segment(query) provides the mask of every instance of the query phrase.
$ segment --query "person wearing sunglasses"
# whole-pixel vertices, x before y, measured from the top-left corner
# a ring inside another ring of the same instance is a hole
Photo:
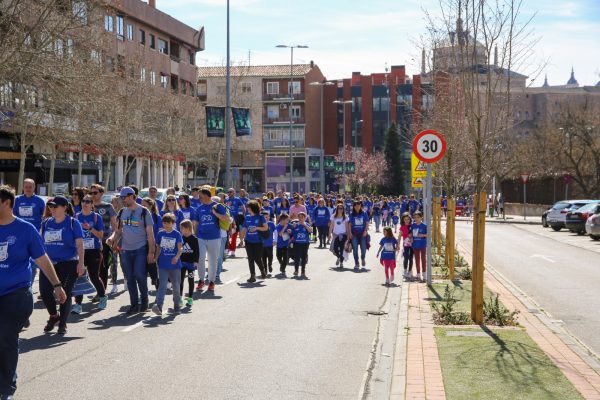
[[[347,225],[348,219],[345,212],[345,208],[342,202],[338,202],[335,208],[335,212],[331,217],[329,228],[329,237],[332,244],[332,250],[336,257],[336,266],[340,268],[344,268],[343,263],[344,259],[343,254],[347,239]]]
[[[98,308],[103,311],[107,305],[107,298],[105,292],[106,289],[105,284],[100,278],[99,274],[102,263],[102,241],[104,234],[103,218],[93,210],[93,201],[91,195],[87,194],[82,201],[82,212],[76,214],[75,218],[81,223],[83,230],[84,260],[84,264],[87,268],[89,278],[97,293],[92,302],[98,302]],[[82,304],[83,296],[76,296],[76,303],[73,307],[72,313],[80,314],[82,310]]]
[[[367,214],[362,209],[362,201],[354,201],[353,204],[352,211],[349,216],[348,229],[348,237],[352,244],[355,263],[354,270],[359,270],[358,250],[359,246],[361,250],[360,254],[362,266],[366,267],[366,252],[367,248],[366,237],[368,233],[369,223]]]
[[[161,217],[168,213],[174,214],[176,221],[174,228],[175,230],[179,230],[179,226],[181,222],[185,219],[181,211],[175,195],[168,195],[162,210],[161,211]]]
[[[89,194],[91,197],[94,211],[99,214],[102,219],[103,229],[102,252],[102,262],[99,275],[106,289],[108,286],[108,274],[110,270],[112,288],[110,293],[115,295],[118,291],[117,277],[117,255],[112,252],[111,248],[106,241],[117,228],[117,213],[112,204],[101,201],[105,191],[104,187],[98,184],[91,184]]]
[[[40,276],[39,284],[43,302],[50,316],[43,332],[47,333],[52,331],[58,323],[58,334],[65,334],[67,330],[67,319],[71,311],[72,301],[71,297],[73,287],[78,276],[82,276],[85,272],[84,263],[84,255],[83,232],[80,222],[73,218],[72,209],[67,199],[62,196],[55,196],[48,204],[52,214],[42,225],[41,232],[46,252],[53,264],[67,297],[66,301],[59,306],[58,313],[53,284],[44,275]]]
[[[140,312],[146,312],[149,306],[148,299],[147,272],[146,265],[154,263],[155,257],[155,241],[153,219],[147,209],[136,203],[136,196],[134,190],[129,187],[123,187],[120,192],[119,197],[123,200],[124,207],[117,216],[118,227],[107,241],[115,250],[120,247],[120,252],[122,268],[127,281],[127,285],[130,298],[130,306],[127,313],[131,315]]]
[[[76,214],[80,212],[81,212],[81,202],[83,198],[85,195],[83,188],[77,187],[75,187],[71,192],[71,200],[70,202],[73,209],[73,213]]]

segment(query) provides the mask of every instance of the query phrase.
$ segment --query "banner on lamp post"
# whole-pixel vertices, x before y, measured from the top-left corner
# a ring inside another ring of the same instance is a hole
[[[236,132],[236,136],[249,136],[252,134],[251,127],[250,108],[237,108],[233,107],[232,110],[234,124]]]
[[[207,137],[224,137],[225,135],[224,129],[225,123],[225,107],[219,107],[205,106],[206,114]]]
[[[353,162],[347,162],[346,165],[346,174],[354,174],[355,172],[355,163]]]
[[[320,156],[309,156],[309,171],[320,171]]]
[[[344,173],[343,172],[343,163],[341,162],[335,162],[335,173],[340,174]]]
[[[332,172],[336,170],[335,165],[336,165],[335,158],[334,156],[324,156],[324,170],[327,171]]]

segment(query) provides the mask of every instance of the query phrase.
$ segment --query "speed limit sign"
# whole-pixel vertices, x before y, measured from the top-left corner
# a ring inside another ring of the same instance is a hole
[[[413,152],[418,159],[425,163],[435,163],[442,159],[446,151],[446,141],[442,134],[434,130],[424,130],[416,135],[413,141]]]

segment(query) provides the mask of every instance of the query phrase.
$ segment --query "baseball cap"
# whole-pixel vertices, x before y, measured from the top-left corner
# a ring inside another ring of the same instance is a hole
[[[135,195],[135,191],[130,187],[123,187],[120,192],[120,197],[126,197],[130,195]]]
[[[48,201],[47,205],[66,206],[68,205],[68,200],[63,196],[55,196],[52,200]]]

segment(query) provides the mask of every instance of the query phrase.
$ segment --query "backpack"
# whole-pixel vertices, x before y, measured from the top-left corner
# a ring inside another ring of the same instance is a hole
[[[219,219],[218,218],[218,222],[220,229],[221,229],[228,232],[231,226],[231,216],[228,207],[224,206],[226,211],[226,214],[228,218],[226,221]],[[215,212],[218,206],[218,203],[215,203],[212,208]]]
[[[146,227],[146,220],[145,218],[148,211],[145,207],[142,207],[141,217],[143,224],[145,230]],[[125,207],[120,209],[117,216],[118,222],[118,228],[121,228],[122,226],[122,221],[121,219],[123,211],[125,208]]]

